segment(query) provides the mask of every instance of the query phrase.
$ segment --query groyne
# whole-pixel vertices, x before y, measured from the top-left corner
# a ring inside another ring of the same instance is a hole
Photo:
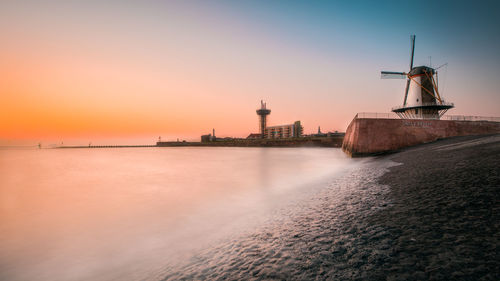
[[[470,121],[448,120],[405,119],[379,118],[363,118],[358,115],[351,122],[346,131],[342,146],[343,151],[352,157],[367,156],[396,151],[403,148],[419,144],[431,142],[440,139],[457,136],[479,135],[483,135],[500,133],[500,122],[490,121]]]

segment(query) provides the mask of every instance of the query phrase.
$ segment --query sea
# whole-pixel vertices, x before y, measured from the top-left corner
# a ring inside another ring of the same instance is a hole
[[[361,237],[359,229],[367,230],[366,218],[391,205],[387,198],[388,187],[377,183],[377,179],[395,163],[373,158],[351,159],[337,148],[307,148],[149,147],[144,148],[0,149],[0,280],[206,280],[277,279],[298,280],[345,276],[349,251]],[[383,229],[367,229],[380,234]]]

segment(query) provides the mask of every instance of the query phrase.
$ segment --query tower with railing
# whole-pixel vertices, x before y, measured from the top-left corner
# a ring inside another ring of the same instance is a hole
[[[261,108],[256,110],[257,114],[259,117],[259,129],[261,136],[261,138],[265,138],[266,137],[267,117],[271,112],[271,110],[266,108],[266,103],[261,100]]]

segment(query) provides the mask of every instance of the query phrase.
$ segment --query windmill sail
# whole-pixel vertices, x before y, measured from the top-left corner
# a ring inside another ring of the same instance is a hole
[[[395,72],[385,71],[381,71],[381,79],[403,79],[407,78],[407,74],[403,72]]]
[[[415,43],[415,35],[411,35],[410,37],[411,43],[411,55],[410,68],[410,72],[413,68],[414,55]]]
[[[410,37],[411,45],[411,53],[410,68],[409,72],[410,74],[413,68],[414,55],[415,43],[415,35],[411,35]],[[410,79],[408,75],[407,83],[406,84],[404,100],[403,105],[406,106],[407,102],[408,93],[410,84]]]
[[[406,106],[407,102],[408,93],[410,84],[410,80],[408,77],[405,90],[405,93],[403,105]]]

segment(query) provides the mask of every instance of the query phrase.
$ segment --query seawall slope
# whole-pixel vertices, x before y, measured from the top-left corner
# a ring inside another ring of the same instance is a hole
[[[375,240],[375,245],[387,243],[388,247],[385,251],[377,252],[383,262],[374,268],[366,280],[499,280],[500,272],[498,251],[500,243],[500,203],[498,196],[500,189],[500,157],[500,135],[492,136],[471,136],[457,137],[417,146],[402,152],[382,157],[403,164],[389,168],[390,171],[379,178],[379,183],[390,186],[389,200],[393,203],[369,219],[371,225],[385,230],[387,235],[385,240]]]

